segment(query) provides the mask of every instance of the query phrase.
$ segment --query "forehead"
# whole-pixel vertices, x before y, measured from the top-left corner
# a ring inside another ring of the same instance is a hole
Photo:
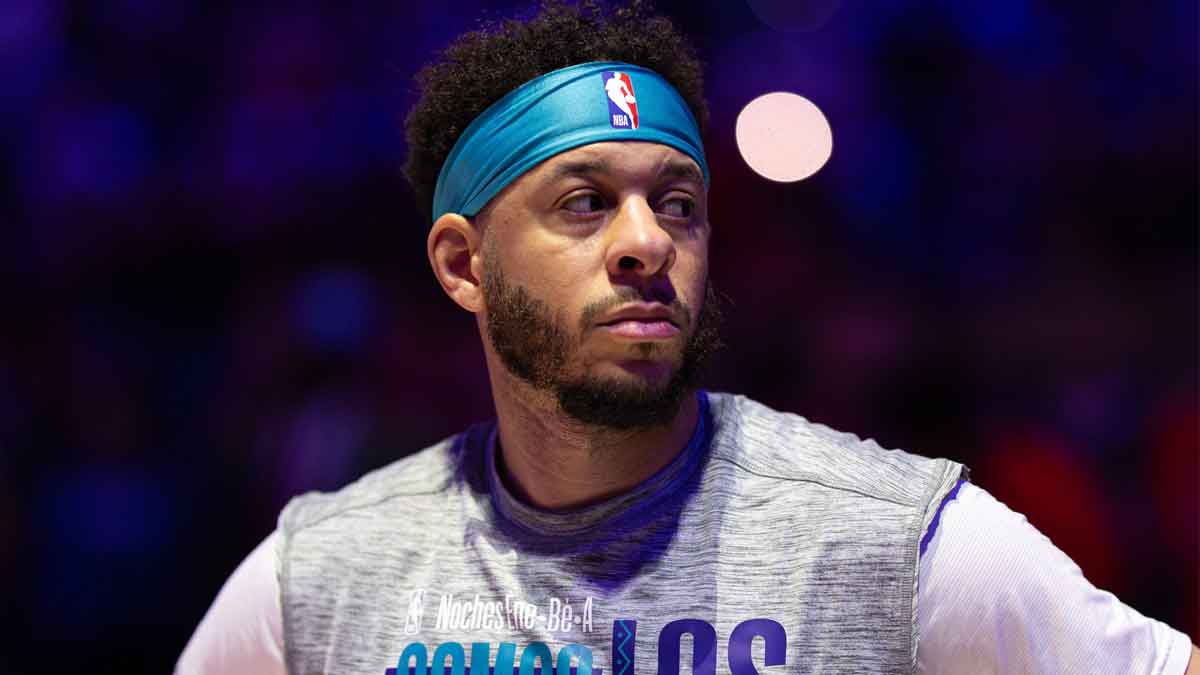
[[[605,141],[578,147],[548,158],[518,180],[534,187],[566,177],[582,174],[597,174],[616,179],[641,180],[667,177],[692,179],[702,185],[703,177],[700,167],[690,156],[670,146],[646,141]]]

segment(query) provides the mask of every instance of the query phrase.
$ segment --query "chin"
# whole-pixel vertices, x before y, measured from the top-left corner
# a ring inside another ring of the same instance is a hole
[[[649,378],[639,374],[626,374],[618,376],[593,377],[561,387],[558,392],[558,401],[567,415],[580,422],[618,430],[652,429],[669,425],[678,413],[684,392],[673,384],[673,374],[668,372],[666,377]]]
[[[674,374],[675,368],[672,364],[663,361],[630,359],[616,362],[614,366],[620,371],[648,379],[659,380],[669,380]]]
[[[625,376],[632,374],[655,378],[673,376],[680,366],[679,359],[665,356],[660,352],[651,358],[644,357],[636,349],[627,351],[589,361],[582,370],[583,376],[599,379],[617,377],[622,381],[628,380]]]

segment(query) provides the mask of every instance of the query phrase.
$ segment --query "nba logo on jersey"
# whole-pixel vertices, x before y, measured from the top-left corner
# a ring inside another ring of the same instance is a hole
[[[602,76],[607,97],[611,128],[637,129],[639,125],[637,105],[631,80],[627,73],[611,71],[603,71]]]

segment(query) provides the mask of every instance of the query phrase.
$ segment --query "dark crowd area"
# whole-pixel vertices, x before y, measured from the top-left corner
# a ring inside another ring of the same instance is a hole
[[[486,18],[529,15],[529,3],[491,1],[245,4],[12,0],[0,4],[0,294],[0,627],[0,672],[167,673],[227,575],[272,528],[281,506],[302,491],[329,489],[495,415],[475,319],[445,296],[430,270],[424,246],[429,227],[399,170],[406,153],[401,123],[415,99],[414,72],[455,36]],[[1072,557],[1096,585],[1198,639],[1197,134],[1197,6],[1193,0],[1152,2],[662,0],[656,4],[694,38],[703,59],[712,119],[704,140],[711,169],[711,280],[729,300],[723,351],[707,379],[709,389],[736,392],[885,445],[968,463],[975,482],[1021,513]],[[791,185],[759,179],[742,161],[733,138],[736,115],[753,97],[780,90],[803,94],[824,111],[834,132],[834,155],[815,177]]]

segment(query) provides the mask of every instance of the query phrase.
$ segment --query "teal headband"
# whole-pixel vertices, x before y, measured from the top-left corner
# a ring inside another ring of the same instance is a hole
[[[602,141],[627,140],[654,142],[670,146],[692,157],[701,168],[707,188],[710,177],[696,120],[680,94],[657,73],[636,65],[612,61],[580,64],[552,71],[519,86],[486,109],[461,134],[440,170],[433,201],[433,221],[447,212],[473,216],[510,183],[547,158],[579,146]]]

